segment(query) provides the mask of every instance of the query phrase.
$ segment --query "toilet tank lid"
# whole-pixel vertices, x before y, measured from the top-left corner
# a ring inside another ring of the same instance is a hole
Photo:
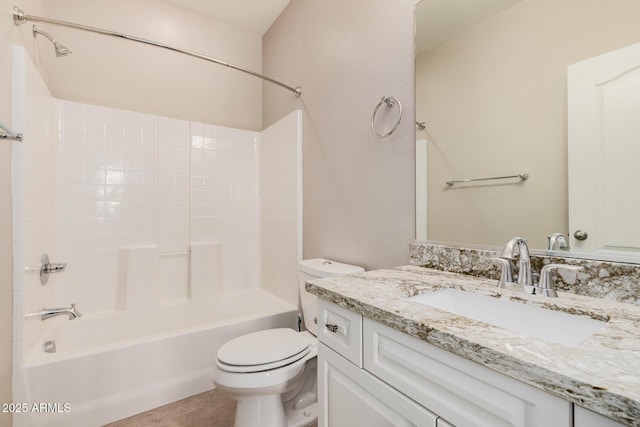
[[[362,267],[341,263],[334,261],[321,258],[316,258],[314,259],[303,260],[299,262],[299,266],[300,270],[310,275],[317,277],[329,277],[364,272]]]

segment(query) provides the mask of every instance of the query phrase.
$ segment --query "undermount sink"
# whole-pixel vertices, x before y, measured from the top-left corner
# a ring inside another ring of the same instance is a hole
[[[500,298],[456,289],[442,289],[436,291],[408,298],[409,301],[415,302],[506,329],[570,347],[575,347],[605,326],[606,322],[593,319],[587,316],[569,314],[565,312],[547,309],[518,302],[510,301],[504,297]]]

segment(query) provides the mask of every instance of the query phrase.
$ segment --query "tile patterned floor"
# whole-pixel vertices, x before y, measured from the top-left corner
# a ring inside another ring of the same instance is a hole
[[[137,415],[109,424],[108,427],[212,427],[233,427],[235,416],[236,402],[213,389],[212,390]]]
[[[109,424],[105,427],[233,427],[235,418],[236,402],[215,390],[211,390],[137,415]],[[308,427],[317,427],[317,423],[315,423]]]

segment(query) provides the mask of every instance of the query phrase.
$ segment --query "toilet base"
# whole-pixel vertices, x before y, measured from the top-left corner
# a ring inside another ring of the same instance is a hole
[[[290,402],[283,407],[280,395],[274,395],[272,396],[260,396],[244,399],[238,402],[234,427],[253,427],[257,426],[290,427],[305,427],[317,420],[318,412],[317,399],[313,398],[313,402],[302,407],[294,402]]]
[[[287,420],[287,427],[305,427],[317,420],[318,416],[317,375],[317,358],[313,358],[306,363],[303,378],[296,388],[289,393],[282,396],[283,404]]]
[[[317,420],[318,416],[318,406],[317,401],[304,408],[296,410],[291,408],[286,410],[286,417],[287,427],[305,427],[311,424]]]
[[[263,426],[276,427],[305,427],[316,421],[318,416],[317,393],[317,359],[314,355],[311,359],[302,362],[305,366],[294,379],[278,388],[272,388],[268,390],[263,390],[263,394],[248,396],[235,390],[220,386],[221,390],[237,401],[235,427],[259,427]]]
[[[261,425],[277,427],[287,427],[287,422],[280,395],[271,395],[267,396],[259,396],[247,398],[238,401],[234,426],[237,427],[253,427]]]

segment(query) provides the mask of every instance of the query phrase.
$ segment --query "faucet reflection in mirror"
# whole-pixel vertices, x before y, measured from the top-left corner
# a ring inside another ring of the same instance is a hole
[[[570,250],[570,246],[568,241],[564,234],[560,233],[553,233],[547,237],[548,242],[547,245],[547,250],[561,250],[568,251]]]

